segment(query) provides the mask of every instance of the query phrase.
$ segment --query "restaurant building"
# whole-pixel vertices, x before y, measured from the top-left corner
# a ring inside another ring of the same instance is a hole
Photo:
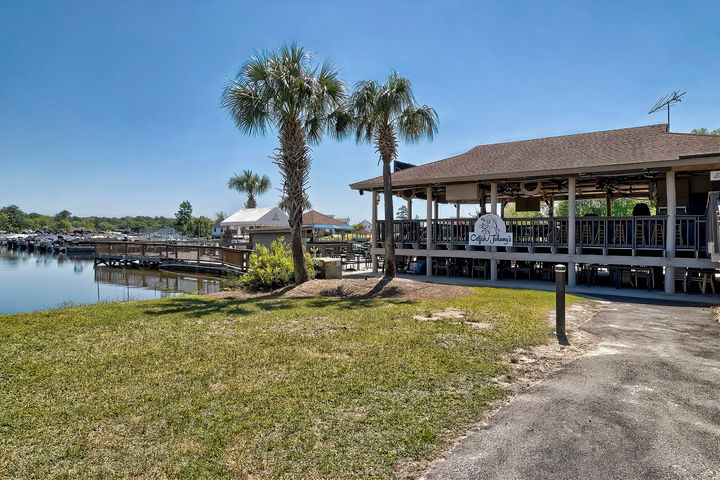
[[[477,146],[462,154],[434,162],[397,170],[392,175],[393,196],[408,202],[409,220],[394,220],[392,233],[399,257],[425,262],[425,274],[484,276],[496,281],[499,275],[552,276],[552,264],[568,264],[568,283],[572,286],[579,281],[592,283],[598,270],[616,273],[617,283],[643,281],[648,287],[663,288],[669,293],[701,280],[703,289],[712,283],[717,264],[717,195],[712,193],[720,188],[720,137],[669,132],[667,124],[654,125]],[[377,213],[382,196],[382,176],[351,184],[351,189],[370,193],[373,229],[371,254],[375,271],[387,237]],[[576,200],[604,198],[608,206],[617,198],[643,199],[631,216],[576,216]],[[504,207],[514,202],[516,211],[538,211],[537,217],[504,218]],[[481,214],[497,214],[471,218],[460,218],[460,206],[474,204]],[[439,204],[454,204],[457,214],[454,218],[438,218]],[[567,200],[567,216],[553,215],[558,200]],[[425,200],[424,212],[412,212],[412,199]],[[547,215],[538,214],[542,204]]]

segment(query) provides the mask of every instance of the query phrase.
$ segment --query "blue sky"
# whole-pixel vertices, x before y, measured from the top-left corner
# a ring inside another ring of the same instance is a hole
[[[220,210],[231,212],[241,207],[244,199],[225,187],[229,176],[246,168],[268,174],[279,187],[278,171],[268,158],[278,144],[274,134],[252,138],[239,133],[218,105],[221,88],[253,51],[295,40],[321,58],[332,58],[342,69],[343,78],[350,84],[362,79],[382,78],[392,67],[412,80],[418,100],[437,108],[441,127],[435,142],[400,147],[400,160],[419,164],[454,155],[480,144],[665,122],[663,114],[647,115],[650,106],[661,96],[675,89],[687,90],[686,99],[672,113],[672,131],[720,127],[720,2],[606,2],[312,1],[265,2],[173,1],[0,1],[0,205],[19,204],[24,210],[52,214],[64,208],[78,215],[172,215],[181,201],[190,200],[197,214],[211,215]],[[358,221],[369,216],[370,198],[349,190],[348,183],[381,174],[373,148],[328,140],[314,148],[310,197],[315,209]],[[276,205],[279,194],[274,190],[258,199],[261,206]]]

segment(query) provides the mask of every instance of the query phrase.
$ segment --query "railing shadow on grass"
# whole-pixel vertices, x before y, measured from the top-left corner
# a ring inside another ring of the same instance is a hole
[[[150,315],[156,316],[171,315],[183,315],[198,318],[208,315],[218,314],[235,315],[246,315],[252,313],[253,309],[245,307],[244,302],[228,299],[215,299],[199,297],[177,297],[161,303],[154,303],[146,308],[144,313]]]
[[[188,297],[178,297],[166,302],[155,304],[146,309],[145,313],[158,316],[172,314],[180,314],[197,318],[207,315],[217,314],[232,315],[248,315],[259,310],[264,311],[289,310],[298,306],[297,301],[305,301],[300,306],[305,306],[313,308],[322,308],[333,307],[343,309],[372,308],[382,303],[390,303],[396,305],[405,305],[415,303],[415,300],[396,298],[400,293],[400,289],[394,286],[388,287],[390,280],[383,277],[369,292],[362,295],[353,296],[352,292],[342,286],[321,291],[315,296],[301,296],[285,297],[286,294],[291,293],[295,286],[290,286],[262,295],[242,299],[230,298]]]
[[[145,310],[145,314],[158,316],[177,314],[198,318],[208,315],[219,314],[235,316],[249,315],[260,310],[265,311],[286,310],[294,307],[290,299],[279,298],[275,295],[271,296],[267,295],[249,298],[241,300],[230,298],[186,297],[173,298],[169,301],[153,304]]]

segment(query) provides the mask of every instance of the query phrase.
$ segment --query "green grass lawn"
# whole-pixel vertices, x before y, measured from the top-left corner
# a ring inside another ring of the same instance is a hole
[[[404,462],[426,458],[446,446],[454,432],[480,418],[493,402],[505,394],[491,379],[508,371],[499,357],[513,349],[546,341],[552,332],[542,320],[554,304],[554,295],[546,292],[476,289],[472,297],[441,301],[278,299],[240,301],[194,297],[73,307],[40,312],[0,316],[0,478],[50,478],[169,477],[192,478],[321,477],[390,478]],[[482,329],[454,319],[414,320],[413,314],[426,315],[450,306],[467,311],[466,321],[490,323],[492,327]]]

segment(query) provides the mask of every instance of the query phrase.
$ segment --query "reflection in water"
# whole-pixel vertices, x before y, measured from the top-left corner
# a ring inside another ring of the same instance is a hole
[[[93,255],[64,255],[8,250],[0,247],[0,314],[51,308],[65,304],[80,304],[104,301],[131,300],[167,297],[183,293],[212,293],[220,290],[220,278],[191,274],[139,269],[126,269],[103,266],[93,267]]]
[[[95,281],[99,283],[122,285],[135,288],[140,288],[172,292],[197,293],[207,294],[219,291],[220,283],[218,278],[201,276],[193,277],[181,274],[159,270],[135,269],[127,269],[103,266],[98,266],[94,268],[95,276]]]

